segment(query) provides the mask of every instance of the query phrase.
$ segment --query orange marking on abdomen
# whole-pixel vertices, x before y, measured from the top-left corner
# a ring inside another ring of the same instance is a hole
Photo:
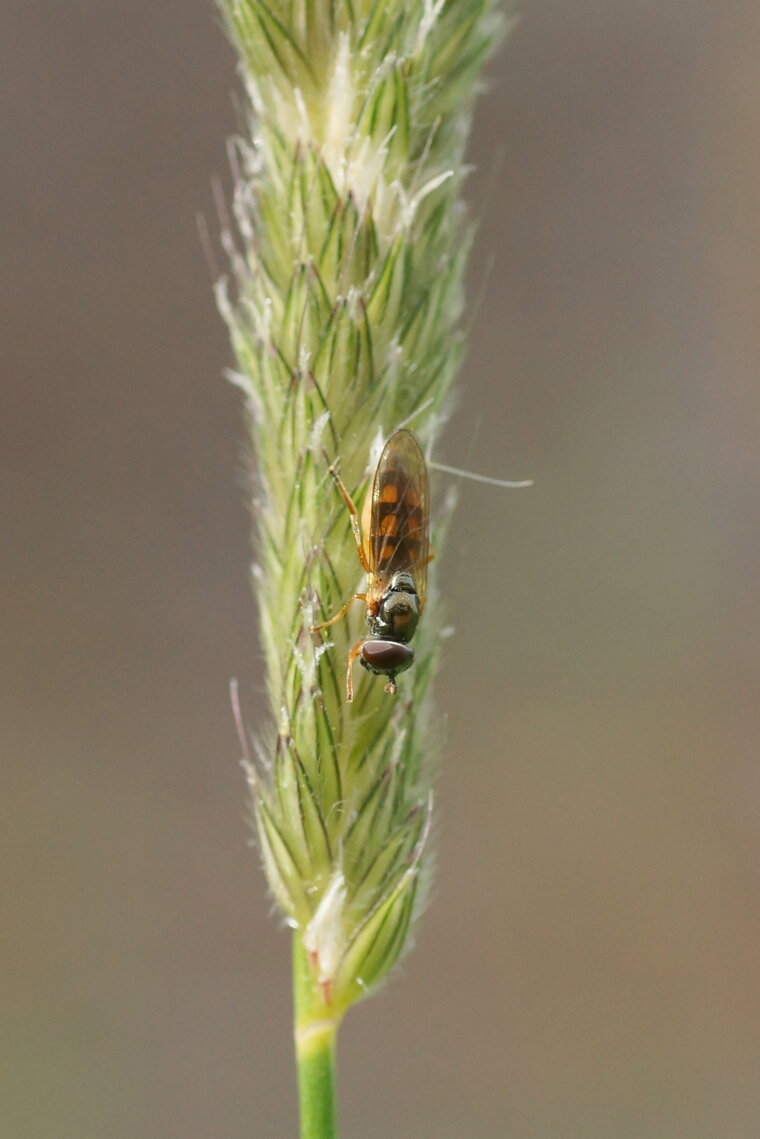
[[[382,562],[389,560],[395,553],[395,547],[391,544],[385,544],[382,548],[379,555],[379,560]]]
[[[396,503],[399,501],[399,491],[398,486],[391,482],[387,482],[383,487],[380,496],[380,501]]]
[[[384,535],[395,536],[398,526],[398,518],[396,514],[388,514],[379,521],[379,534]]]

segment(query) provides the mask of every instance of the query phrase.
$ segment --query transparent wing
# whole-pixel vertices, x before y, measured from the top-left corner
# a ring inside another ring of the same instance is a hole
[[[375,579],[386,583],[396,572],[412,573],[421,601],[424,606],[429,555],[429,492],[427,467],[423,451],[414,433],[402,428],[389,437],[380,457],[373,482],[369,542],[370,563]]]

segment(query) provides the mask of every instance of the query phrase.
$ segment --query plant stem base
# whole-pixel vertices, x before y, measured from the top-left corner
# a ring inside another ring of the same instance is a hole
[[[296,931],[293,941],[293,977],[295,1024],[295,1048],[300,1110],[300,1139],[337,1139],[337,1121],[335,1083],[335,1050],[339,1018],[331,1014],[312,978],[300,935]]]

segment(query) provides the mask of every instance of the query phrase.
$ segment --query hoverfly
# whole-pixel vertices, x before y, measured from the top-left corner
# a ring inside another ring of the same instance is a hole
[[[429,551],[429,496],[427,468],[424,453],[414,434],[407,429],[399,429],[390,436],[384,445],[365,504],[361,524],[357,507],[333,466],[329,469],[349,512],[359,558],[367,576],[367,592],[354,594],[334,617],[311,628],[313,633],[325,628],[344,617],[354,600],[366,601],[369,633],[353,646],[347,657],[346,700],[353,700],[353,665],[358,656],[363,667],[373,674],[386,676],[385,693],[396,694],[395,676],[411,667],[415,651],[409,646],[426,602],[427,566],[432,556]]]

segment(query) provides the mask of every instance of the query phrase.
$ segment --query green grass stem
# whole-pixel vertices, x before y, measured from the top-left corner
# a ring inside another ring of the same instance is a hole
[[[295,930],[293,938],[293,980],[295,1052],[298,1084],[300,1120],[300,1139],[338,1139],[335,1079],[335,1063],[336,1041],[339,1021],[326,1004],[320,991],[315,988],[300,934]]]

